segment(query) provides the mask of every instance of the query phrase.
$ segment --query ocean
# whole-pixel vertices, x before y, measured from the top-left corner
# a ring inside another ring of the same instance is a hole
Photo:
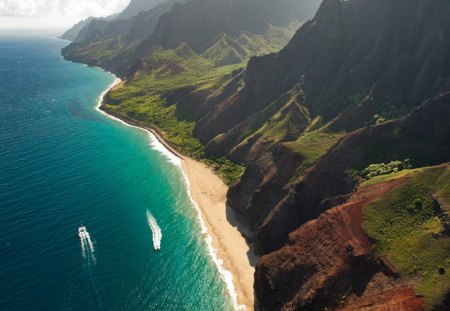
[[[25,36],[0,36],[0,310],[231,310],[232,303],[218,269],[209,254],[197,213],[190,199],[179,161],[171,155],[153,138],[147,132],[121,124],[96,110],[99,97],[115,78],[102,70],[64,61],[59,52],[69,42],[46,36],[29,35]],[[78,230],[83,225],[87,230]]]

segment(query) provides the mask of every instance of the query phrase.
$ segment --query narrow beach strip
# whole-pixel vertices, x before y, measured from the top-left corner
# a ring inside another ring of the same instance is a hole
[[[164,140],[155,130],[137,125],[133,120],[126,119],[121,116],[113,115],[102,110],[102,106],[105,95],[112,89],[120,84],[122,80],[118,78],[100,95],[96,108],[102,114],[127,126],[143,130],[149,134],[151,147],[165,156],[175,165],[179,166],[182,170],[189,196],[197,213],[199,223],[201,227],[209,253],[219,272],[221,277],[225,284],[235,310],[254,310],[254,292],[253,288],[254,276],[254,267],[250,264],[257,259],[253,251],[249,246],[245,238],[239,231],[237,225],[233,226],[230,222],[239,223],[237,213],[226,205],[226,196],[228,188],[220,178],[206,165],[183,155],[178,152]]]

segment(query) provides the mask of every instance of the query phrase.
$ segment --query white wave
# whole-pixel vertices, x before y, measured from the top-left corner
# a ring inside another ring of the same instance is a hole
[[[190,190],[190,184],[189,180],[183,169],[183,174],[189,197],[192,204],[197,212],[197,217],[202,231],[201,232],[205,237],[205,242],[207,246],[208,252],[219,272],[221,278],[224,282],[226,286],[227,290],[232,302],[234,310],[244,310],[246,309],[245,305],[239,305],[237,298],[237,292],[234,285],[232,273],[227,269],[223,266],[223,260],[218,256],[217,252],[212,243],[213,241],[211,235],[209,235],[208,230],[206,226],[202,216],[202,212],[198,205],[192,196]]]
[[[157,151],[167,159],[171,163],[177,166],[181,167],[182,159],[172,152],[161,143],[154,133],[144,128],[132,125],[116,117],[111,115],[100,109],[104,98],[108,91],[122,82],[121,78],[116,78],[112,84],[101,94],[97,103],[96,110],[107,117],[120,123],[125,126],[134,128],[138,129],[147,133],[150,139],[150,145],[153,150]]]
[[[90,253],[94,253],[94,246],[91,240],[90,235],[86,230],[85,236],[87,243],[89,247]]]
[[[160,228],[157,223],[156,219],[153,216],[150,211],[147,210],[147,221],[152,232],[152,236],[153,244],[155,250],[160,250],[161,245],[162,233]]]
[[[79,233],[80,242],[82,251],[82,257],[85,258],[86,258],[86,251],[84,239],[83,234]]]
[[[82,251],[82,255],[85,260],[86,258],[86,262],[88,266],[97,264],[96,263],[95,249],[89,233],[86,229],[83,231],[79,231],[79,234]]]
[[[95,279],[93,274],[92,267],[94,265],[96,265],[96,258],[94,253],[95,251],[94,244],[91,239],[90,235],[86,228],[87,227],[82,226],[78,229],[78,233],[80,240],[82,251],[82,255],[84,259],[83,265],[86,273],[88,277],[90,283],[92,287],[93,293],[98,305],[98,310],[103,310],[103,305],[97,288]]]
[[[113,88],[122,82],[122,80],[121,79],[116,77],[115,79],[107,89],[100,94],[99,99],[96,106],[96,110],[100,112],[105,115],[114,119],[120,120],[122,123],[126,124],[128,124],[119,119],[111,116],[100,109],[101,106],[104,98],[107,93]]]
[[[150,140],[150,144],[152,148],[152,149],[157,151],[161,154],[171,163],[177,166],[181,166],[182,162],[181,158],[180,158],[164,146],[152,132],[148,131],[149,136]]]

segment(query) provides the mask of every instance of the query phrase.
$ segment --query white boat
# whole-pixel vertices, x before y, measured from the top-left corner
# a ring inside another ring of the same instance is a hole
[[[85,236],[87,231],[86,227],[82,225],[81,225],[78,230],[78,235],[81,237]]]

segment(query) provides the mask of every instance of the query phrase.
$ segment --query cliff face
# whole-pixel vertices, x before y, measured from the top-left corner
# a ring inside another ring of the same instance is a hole
[[[198,124],[198,134],[203,140],[208,141],[221,133],[225,133],[244,120],[253,113],[262,109],[300,83],[305,96],[303,103],[313,116],[321,116],[324,123],[338,117],[335,127],[356,129],[365,125],[376,113],[398,116],[432,96],[450,89],[450,59],[447,50],[449,42],[449,3],[442,0],[432,2],[415,0],[411,1],[346,1],[328,0],[323,3],[314,20],[307,23],[300,29],[288,45],[280,53],[254,58],[249,62],[244,78],[245,87],[232,101],[222,102]],[[229,117],[235,114],[235,110],[245,108],[238,119]],[[362,101],[370,94],[370,100]]]
[[[200,111],[195,133],[207,147],[209,153],[216,156],[225,155],[248,164],[240,182],[230,188],[228,198],[231,205],[246,215],[249,222],[256,232],[254,238],[258,252],[269,255],[257,268],[256,290],[263,309],[309,310],[320,309],[328,294],[341,291],[332,285],[337,279],[324,280],[321,273],[329,274],[325,267],[312,265],[310,254],[316,252],[318,258],[321,250],[315,249],[324,243],[334,245],[330,252],[342,255],[336,262],[330,259],[330,269],[342,259],[342,267],[333,272],[340,277],[343,272],[348,280],[341,285],[346,289],[355,285],[350,272],[360,264],[369,271],[381,272],[380,267],[375,267],[360,254],[341,254],[348,241],[337,240],[336,233],[326,230],[325,224],[307,234],[306,223],[332,207],[346,201],[359,182],[348,171],[362,169],[373,163],[387,163],[396,159],[411,159],[416,167],[442,163],[450,160],[449,104],[450,78],[450,54],[446,52],[450,46],[450,4],[446,1],[405,1],[371,0],[348,1],[328,0],[323,2],[314,19],[304,24],[286,47],[278,53],[252,58],[245,71],[231,81],[225,92],[208,100]],[[419,305],[411,289],[401,287],[394,289],[405,296],[405,309],[414,310]],[[310,293],[309,281],[312,271],[323,284]],[[324,239],[310,246],[302,246],[305,242],[322,233]],[[302,229],[302,238],[288,237],[289,233]],[[399,298],[389,290],[382,294],[395,300]],[[280,290],[271,291],[276,281],[281,283]],[[280,249],[286,242],[289,246],[280,253]],[[300,253],[303,261],[294,262]],[[283,268],[283,262],[291,266],[288,270]]]
[[[379,286],[386,287],[386,292],[391,292],[396,286],[393,271],[381,261],[374,256],[371,251],[371,243],[361,229],[362,219],[362,207],[369,202],[384,196],[394,188],[405,182],[404,178],[366,188],[352,195],[348,202],[326,212],[316,219],[307,223],[290,235],[286,246],[275,252],[262,258],[258,264],[255,283],[257,293],[264,310],[322,310],[327,307],[333,306],[344,296],[349,295],[349,289],[364,295],[371,295],[364,292],[370,282],[378,282]],[[416,298],[412,289],[414,299],[421,305],[420,299]],[[388,303],[386,299],[382,302]]]
[[[447,93],[427,102],[402,119],[358,130],[345,136],[325,155],[312,167],[306,171],[303,177],[293,185],[292,190],[273,210],[258,231],[257,236],[257,244],[263,253],[268,253],[281,247],[289,233],[297,228],[307,221],[315,218],[332,206],[346,200],[345,196],[354,190],[358,181],[349,174],[349,170],[357,168],[363,168],[372,163],[387,163],[395,157],[402,159],[411,159],[416,167],[432,165],[447,162],[450,158],[450,93]]]
[[[279,52],[251,58],[245,70],[237,69],[223,76],[215,75],[212,82],[192,83],[190,73],[202,70],[201,79],[211,70],[232,60],[242,61],[250,42],[272,27],[284,25],[292,19],[303,18],[316,8],[317,1],[194,0],[176,5],[151,26],[151,34],[144,31],[150,13],[140,13],[128,27],[125,35],[102,36],[115,30],[89,32],[103,34],[88,41],[70,46],[62,52],[67,58],[106,68],[127,78],[131,88],[109,97],[111,104],[120,111],[122,101],[138,89],[136,102],[146,103],[150,111],[175,106],[176,118],[195,123],[194,137],[204,153],[211,158],[225,157],[247,165],[241,180],[229,188],[228,201],[231,206],[245,215],[254,232],[253,240],[259,253],[264,255],[256,268],[255,290],[262,310],[321,310],[325,308],[383,310],[396,307],[406,310],[419,310],[433,298],[442,305],[449,304],[441,292],[449,291],[450,285],[442,281],[439,296],[419,298],[413,286],[417,280],[408,279],[396,265],[374,251],[378,241],[369,238],[362,227],[365,208],[373,202],[386,198],[409,180],[403,178],[377,183],[366,188],[358,188],[361,178],[358,174],[370,165],[408,159],[416,168],[450,162],[450,15],[450,3],[446,0],[324,0],[313,20],[304,23],[287,45]],[[151,118],[130,103],[123,111],[130,117],[139,116],[143,123]],[[146,90],[140,81],[147,81],[163,91]],[[93,57],[92,51],[112,52],[106,57]],[[412,202],[412,209],[422,205]],[[450,184],[448,178],[441,183]]]
[[[160,16],[170,10],[171,6],[176,1],[151,0],[153,1],[132,0],[126,8],[122,12],[106,17],[90,17],[77,23],[63,34],[60,38],[75,42],[102,40],[110,36],[126,35],[129,34],[132,29],[133,25],[139,24],[144,27],[139,31],[144,31],[148,36],[153,29]],[[146,20],[157,14],[158,14],[156,20],[146,25],[142,24],[142,16],[146,16]],[[135,18],[138,14],[142,15],[138,18]]]
[[[263,34],[270,25],[281,26],[286,26],[294,20],[304,20],[313,15],[318,5],[318,1],[312,0],[299,1],[289,0],[278,1],[275,6],[273,1],[263,0],[196,0],[174,6],[172,10],[161,18],[152,35],[139,47],[144,51],[148,51],[149,47],[159,45],[167,49],[176,48],[181,41],[187,44],[196,52],[202,54],[210,47],[215,39],[222,33],[235,36],[243,32],[247,32],[255,34]]]
[[[291,34],[276,32],[275,27],[287,27],[289,23],[303,21],[313,15],[321,0],[306,0],[302,1],[288,0],[281,0],[275,6],[273,1],[241,0],[214,0],[210,1],[200,0],[167,0],[146,11],[142,11],[134,17],[127,19],[118,18],[109,22],[95,19],[81,29],[75,43],[63,49],[63,56],[70,60],[103,67],[125,78],[129,68],[140,59],[147,57],[155,47],[161,46],[165,49],[175,49],[181,44],[186,44],[198,54],[204,54],[209,59],[221,65],[233,63],[240,63],[252,55],[266,51],[265,45],[271,46],[275,43],[289,39]],[[122,42],[112,46],[111,42]],[[273,38],[272,42],[268,42],[268,37]],[[219,55],[226,53],[230,55]]]
[[[137,40],[141,40],[149,36],[153,31],[160,17],[171,10],[172,6],[186,0],[168,0],[164,1],[153,1],[147,2],[139,1],[131,2],[129,6],[113,20],[104,21],[96,19],[81,30],[79,35],[76,40],[83,46],[87,44],[106,40],[120,36],[125,41],[129,44]]]
[[[66,31],[61,35],[61,39],[67,40],[70,41],[75,41],[79,34],[82,29],[87,25],[94,19],[93,17],[89,17],[88,19],[82,20]]]
[[[231,189],[229,197],[241,211],[257,210],[258,218],[248,217],[254,228],[259,229],[262,223],[269,221],[269,212],[285,205],[278,197],[283,197],[287,189],[282,190],[271,208],[265,204],[263,213],[258,206],[259,196],[270,188],[271,182],[277,175],[273,174],[272,163],[276,163],[275,146],[284,146],[287,153],[293,150],[302,152],[302,134],[319,133],[324,136],[330,133],[347,133],[369,125],[400,117],[418,106],[427,98],[450,90],[450,56],[445,51],[450,42],[449,21],[450,7],[447,1],[350,1],[326,0],[313,20],[303,25],[288,45],[278,53],[251,59],[245,72],[239,77],[243,86],[222,100],[211,101],[197,123],[196,134],[208,147],[209,153],[217,155],[227,155],[234,159],[250,163],[241,183]],[[297,120],[280,118],[281,109],[293,103],[297,106]],[[340,192],[351,191],[353,184],[346,176],[334,176],[341,181]],[[274,135],[269,123],[285,121],[286,125]],[[310,166],[304,155],[292,168],[293,172],[300,166]],[[261,251],[266,252],[274,249],[262,247]],[[351,152],[347,155],[350,159],[356,156]],[[293,124],[298,127],[292,136]],[[275,182],[277,188],[281,188],[279,182]],[[322,155],[330,148],[325,148]]]
[[[169,12],[175,3],[183,2],[186,0],[168,0],[146,3],[137,1],[130,4],[136,14],[130,17],[124,18],[124,16],[129,16],[131,11],[127,12],[123,15],[114,16],[114,18],[103,19],[95,18],[87,21],[78,26],[74,26],[69,32],[69,34],[76,30],[77,34],[72,43],[62,50],[62,55],[67,59],[73,61],[87,64],[93,66],[99,66],[117,74],[124,78],[129,68],[137,59],[135,47],[152,33],[161,16]]]

